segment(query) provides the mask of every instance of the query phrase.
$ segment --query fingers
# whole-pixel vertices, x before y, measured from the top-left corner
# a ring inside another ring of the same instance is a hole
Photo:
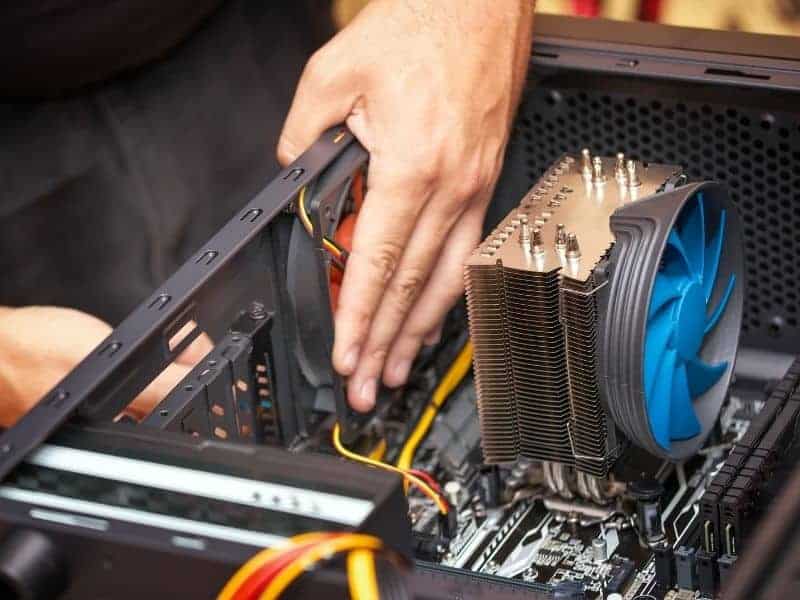
[[[206,356],[214,347],[212,340],[204,331],[176,358],[176,362],[186,365],[192,366],[196,364]]]
[[[201,333],[176,359],[173,363],[167,366],[162,373],[149,384],[125,410],[127,414],[138,420],[142,419],[148,415],[157,404],[161,402],[202,359],[213,349],[214,345],[207,333]]]
[[[140,420],[147,416],[159,402],[161,402],[169,393],[191,370],[192,366],[184,364],[180,364],[176,362],[170,365],[140,393],[134,401],[126,408],[125,412],[134,418]]]
[[[438,258],[444,242],[454,221],[458,214],[445,216],[436,208],[437,202],[434,198],[423,212],[416,225],[395,273],[384,289],[370,326],[358,362],[358,367],[348,383],[348,395],[352,405],[371,407],[374,402],[375,392],[390,346],[408,314],[418,299]],[[407,372],[411,365],[410,360],[397,366],[398,370]]]
[[[360,213],[353,239],[353,246],[344,275],[336,317],[336,333],[333,354],[334,367],[344,375],[349,375],[354,372],[373,318],[387,287],[392,281],[426,198],[424,189],[418,184],[381,177],[379,168],[373,166],[371,185]],[[400,293],[409,294],[421,275],[415,272],[407,272],[405,283],[395,284]],[[377,383],[364,381],[361,385]],[[354,408],[364,407],[356,402]]]
[[[430,345],[437,342],[441,336],[441,325],[447,312],[457,300],[463,292],[463,263],[480,241],[484,210],[476,207],[467,212],[453,229],[444,247],[441,259],[432,274],[419,299],[392,343],[383,372],[383,381],[390,387],[402,385],[406,381],[410,367],[422,344]]]
[[[280,163],[285,166],[293,161],[313,143],[327,129],[346,120],[356,100],[353,83],[357,75],[350,61],[340,60],[338,46],[335,39],[316,52],[307,63],[297,87],[294,98],[280,137],[277,149],[277,156]]]

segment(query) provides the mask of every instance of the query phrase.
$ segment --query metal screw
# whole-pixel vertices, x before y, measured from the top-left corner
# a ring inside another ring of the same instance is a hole
[[[628,185],[631,187],[637,187],[641,185],[641,181],[639,177],[637,163],[632,160],[627,160],[627,175]]]
[[[576,234],[570,232],[567,237],[566,250],[566,254],[567,258],[571,258],[576,259],[581,256],[580,248],[578,242]]]
[[[248,311],[250,318],[254,320],[261,320],[267,317],[266,310],[264,304],[260,302],[255,301],[250,304]]]

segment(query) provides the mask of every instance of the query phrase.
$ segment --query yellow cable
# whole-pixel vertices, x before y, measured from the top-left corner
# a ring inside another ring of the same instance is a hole
[[[471,367],[473,354],[473,344],[468,340],[435,390],[429,403],[425,409],[414,429],[405,442],[396,462],[396,466],[401,469],[407,469],[411,468],[416,451],[429,429],[440,408],[466,375]]]
[[[374,554],[371,550],[359,549],[349,552],[347,559],[348,584],[351,600],[379,600],[380,596],[375,566]]]
[[[260,596],[260,600],[277,600],[282,592],[305,571],[320,561],[344,551],[359,549],[379,550],[383,547],[381,540],[372,536],[359,534],[349,534],[322,541],[312,546],[284,568],[268,583]]]
[[[230,578],[224,587],[217,596],[217,600],[230,600],[236,592],[252,574],[260,568],[277,554],[281,552],[289,549],[299,544],[309,543],[325,537],[328,534],[315,532],[294,536],[283,543],[277,546],[263,550],[257,553],[238,569],[234,575]]]
[[[373,460],[382,461],[386,453],[387,449],[387,443],[385,439],[381,439],[376,445],[370,452],[367,457]]]
[[[334,426],[333,435],[333,444],[337,451],[344,456],[349,459],[383,469],[398,473],[407,480],[415,484],[418,488],[435,502],[442,513],[446,514],[449,508],[444,499],[424,481],[414,475],[392,465],[375,460],[369,458],[352,452],[345,448],[341,441],[341,430],[338,423]]]
[[[309,218],[305,208],[305,197],[306,189],[304,186],[300,191],[298,199],[298,209],[297,213],[304,227],[308,232],[309,234],[313,233],[313,225]]]
[[[298,199],[298,214],[302,224],[309,234],[313,236],[313,225],[308,216],[305,206],[305,199],[306,189],[304,186],[300,191]],[[322,241],[323,245],[326,249],[337,257],[341,257],[342,253],[341,249],[327,238],[323,237]]]

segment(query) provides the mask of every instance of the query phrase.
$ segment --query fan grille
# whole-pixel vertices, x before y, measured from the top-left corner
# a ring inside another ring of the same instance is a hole
[[[800,142],[800,112],[785,109],[800,105],[798,93],[790,103],[785,92],[739,89],[682,82],[664,82],[632,77],[615,77],[560,71],[553,73],[542,72],[525,95],[511,139],[505,173],[498,190],[498,215],[502,215],[541,175],[556,156],[588,146],[596,153],[610,155],[622,150],[633,157],[655,162],[682,164],[691,179],[714,179],[728,185],[744,222],[747,285],[742,338],[743,345],[797,352],[800,334],[800,208]]]

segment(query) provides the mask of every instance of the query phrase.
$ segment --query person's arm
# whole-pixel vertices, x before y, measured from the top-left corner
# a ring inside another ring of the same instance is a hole
[[[73,309],[44,306],[30,306],[18,308],[0,307],[0,425],[7,427],[12,425],[106,337],[111,333],[111,327],[100,319]],[[145,416],[189,371],[211,348],[210,340],[202,335],[171,365],[139,395],[127,409],[128,413],[137,418]]]
[[[326,129],[343,121],[370,153],[367,195],[358,221],[338,303],[333,361],[338,372],[349,376],[348,398],[354,409],[367,410],[373,405],[379,378],[392,387],[403,383],[420,345],[435,341],[446,313],[462,292],[463,261],[479,242],[483,219],[501,167],[511,123],[523,88],[530,49],[534,1],[526,0],[372,0],[353,21],[312,57],[303,73],[279,143],[278,156],[283,165],[292,161]]]

